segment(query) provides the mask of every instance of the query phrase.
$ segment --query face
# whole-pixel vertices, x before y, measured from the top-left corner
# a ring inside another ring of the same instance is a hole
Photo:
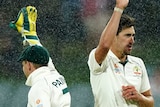
[[[116,36],[116,46],[117,52],[119,52],[123,55],[127,55],[131,53],[133,46],[133,45],[135,41],[134,42],[135,36],[135,31],[133,25],[132,27],[124,29]]]
[[[24,61],[22,62],[23,70],[23,71],[26,77],[28,77],[30,73],[30,66],[28,61]]]

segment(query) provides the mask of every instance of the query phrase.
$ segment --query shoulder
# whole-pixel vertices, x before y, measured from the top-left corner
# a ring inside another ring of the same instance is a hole
[[[97,48],[95,48],[91,50],[89,54],[89,56],[93,55],[95,53],[96,49]]]
[[[135,63],[142,66],[143,64],[144,66],[144,60],[143,62],[142,58],[134,56],[128,55],[128,61],[132,63]]]
[[[128,55],[128,60],[131,61],[143,61],[142,58],[130,55]]]
[[[42,96],[40,95],[46,93],[46,92],[50,94],[50,90],[47,84],[44,80],[40,80],[34,84],[30,89],[29,94],[29,96],[34,98],[36,96]]]
[[[88,60],[88,64],[89,66],[93,64],[94,63],[96,63],[95,54],[96,49],[94,49],[90,52]]]

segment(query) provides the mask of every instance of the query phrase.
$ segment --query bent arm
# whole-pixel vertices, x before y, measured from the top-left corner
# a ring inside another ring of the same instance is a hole
[[[139,101],[139,106],[142,107],[154,107],[154,100],[151,94],[151,91],[149,90],[141,94],[142,97],[141,98]]]
[[[102,33],[98,46],[95,53],[95,58],[98,63],[101,64],[102,62],[105,58],[111,46],[113,40],[116,35],[118,29],[119,23],[121,17],[121,13],[119,12],[114,11],[111,18],[109,22]]]

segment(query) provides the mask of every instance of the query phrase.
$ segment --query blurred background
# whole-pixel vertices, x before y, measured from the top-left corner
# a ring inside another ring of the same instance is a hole
[[[29,89],[30,88],[24,85],[26,79],[22,71],[22,65],[16,61],[19,55],[23,49],[22,44],[22,39],[20,34],[12,29],[9,28],[9,23],[16,19],[18,13],[21,8],[26,6],[31,5],[36,7],[38,11],[37,28],[37,32],[42,44],[48,49],[50,53],[54,63],[57,69],[66,79],[72,98],[72,107],[93,107],[94,102],[93,97],[91,90],[89,76],[89,70],[87,64],[88,56],[90,51],[97,46],[101,33],[108,20],[111,16],[111,14],[115,5],[115,0],[0,0],[0,107],[26,107],[27,101],[27,94]],[[128,14],[136,19],[136,41],[132,55],[140,57],[144,60],[148,73],[152,88],[152,92],[155,100],[155,107],[160,107],[160,47],[160,34],[160,7],[159,9],[160,1],[158,0],[130,0],[129,6],[125,9],[124,13]]]

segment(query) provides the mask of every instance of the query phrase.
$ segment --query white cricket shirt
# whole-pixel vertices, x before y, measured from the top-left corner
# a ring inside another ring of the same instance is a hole
[[[49,67],[40,67],[30,74],[28,78],[27,77],[26,85],[31,86],[31,88],[28,95],[28,103],[27,107],[70,107],[71,101],[71,97],[69,91],[68,93],[67,85],[63,76],[59,74],[56,70],[52,71],[50,71]]]
[[[137,91],[141,93],[142,93],[150,89],[150,85],[146,69],[144,64],[142,60],[139,58],[128,55],[127,58],[128,58],[128,62],[124,66],[121,64],[119,59],[110,51],[108,53],[105,60],[102,62],[101,66],[96,62],[95,55],[95,50],[96,49],[92,50],[89,56],[88,63],[88,64],[90,71],[90,80],[93,93],[95,101],[95,107],[138,107],[136,102],[132,101],[126,101],[122,96],[122,86],[125,85],[134,85]]]

